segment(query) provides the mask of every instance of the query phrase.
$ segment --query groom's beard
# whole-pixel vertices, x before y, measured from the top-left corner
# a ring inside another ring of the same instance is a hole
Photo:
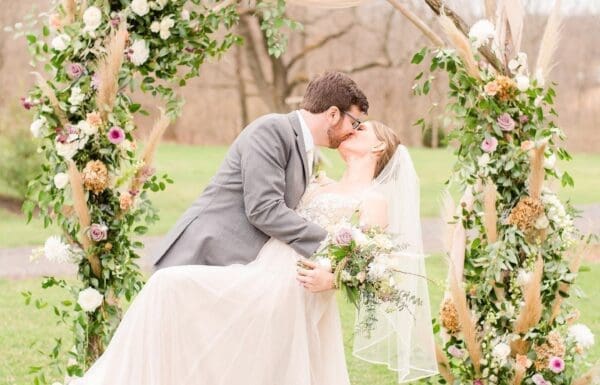
[[[328,147],[333,149],[337,149],[342,142],[349,138],[352,134],[353,133],[347,133],[341,134],[336,131],[340,130],[335,128],[337,127],[330,127],[327,131],[329,145]]]

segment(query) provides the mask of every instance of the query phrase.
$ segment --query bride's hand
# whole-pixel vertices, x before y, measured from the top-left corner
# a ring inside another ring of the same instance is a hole
[[[297,279],[301,285],[311,292],[315,293],[324,291],[334,289],[334,274],[327,268],[309,260],[303,259],[302,264],[307,267],[307,269],[299,267],[297,270],[298,272]]]

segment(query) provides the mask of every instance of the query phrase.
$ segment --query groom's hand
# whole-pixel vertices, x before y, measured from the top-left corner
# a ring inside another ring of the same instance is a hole
[[[297,270],[298,274],[297,279],[301,285],[311,292],[315,293],[333,289],[334,287],[334,275],[328,268],[321,266],[314,262],[302,258],[301,263],[306,268],[299,267]]]

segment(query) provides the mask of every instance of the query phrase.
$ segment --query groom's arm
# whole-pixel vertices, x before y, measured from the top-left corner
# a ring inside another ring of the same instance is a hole
[[[303,218],[285,204],[284,198],[286,177],[285,172],[290,152],[294,150],[295,144],[295,139],[286,128],[279,125],[274,121],[269,121],[256,129],[246,137],[246,141],[241,152],[241,170],[245,210],[246,215],[250,223],[266,234],[287,243],[300,254],[306,257],[312,256],[327,233],[323,228]]]

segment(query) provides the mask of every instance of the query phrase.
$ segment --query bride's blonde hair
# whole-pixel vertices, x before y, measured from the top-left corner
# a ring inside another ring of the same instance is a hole
[[[368,123],[372,124],[376,137],[385,144],[385,148],[381,152],[380,156],[376,164],[375,173],[375,178],[379,175],[393,156],[398,146],[401,142],[399,137],[394,130],[382,123],[378,121],[368,121]]]

